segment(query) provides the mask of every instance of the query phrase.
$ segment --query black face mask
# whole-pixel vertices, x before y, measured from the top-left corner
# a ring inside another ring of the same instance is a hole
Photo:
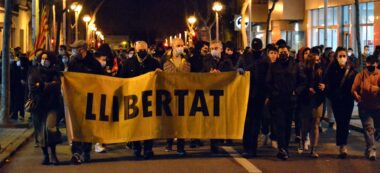
[[[285,54],[280,54],[279,58],[278,59],[280,63],[286,63],[288,60],[288,56]]]
[[[145,58],[147,55],[148,54],[147,51],[143,50],[144,51],[140,51],[136,54],[141,58]]]
[[[366,67],[369,72],[374,72],[376,68],[375,66],[368,66]]]

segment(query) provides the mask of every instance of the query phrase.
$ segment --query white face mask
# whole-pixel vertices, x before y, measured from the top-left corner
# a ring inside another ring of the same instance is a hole
[[[134,54],[128,54],[128,58],[132,58]]]
[[[72,49],[72,55],[76,55],[79,54],[79,50],[77,49]]]
[[[352,54],[352,52],[348,52],[348,56],[351,56]]]
[[[19,68],[21,65],[21,61],[17,61],[16,64]]]
[[[175,50],[175,55],[178,56],[179,56],[184,53],[184,47],[177,47]]]
[[[102,68],[106,67],[106,62],[105,61],[101,61],[100,63]]]
[[[221,52],[220,52],[217,50],[211,50],[211,55],[214,57],[221,58]]]
[[[347,58],[345,57],[346,58],[341,57],[343,58],[338,57],[338,59],[337,59],[340,66],[345,66],[347,62]]]
[[[41,65],[45,67],[49,67],[50,65],[50,61],[48,60],[41,60]]]

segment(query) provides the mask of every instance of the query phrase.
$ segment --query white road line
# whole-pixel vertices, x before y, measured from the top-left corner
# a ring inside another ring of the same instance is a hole
[[[243,167],[250,173],[261,173],[263,172],[256,167],[256,166],[246,159],[241,156],[233,147],[222,147],[230,156],[234,158],[235,161]]]

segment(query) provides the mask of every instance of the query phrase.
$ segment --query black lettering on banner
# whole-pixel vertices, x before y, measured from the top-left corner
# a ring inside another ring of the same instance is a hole
[[[149,111],[149,107],[152,106],[152,102],[153,101],[149,100],[149,96],[152,96],[152,91],[150,90],[146,91],[145,90],[142,94],[142,98],[143,112],[143,117],[152,117],[152,111]]]
[[[113,96],[112,109],[112,118],[113,122],[118,122],[119,120],[119,97],[115,96]]]
[[[174,95],[177,96],[178,96],[178,116],[184,116],[184,109],[185,105],[184,104],[185,96],[187,96],[189,92],[187,91],[189,90],[175,90],[175,91]]]
[[[214,116],[219,116],[220,114],[220,97],[224,95],[224,91],[222,90],[210,90],[210,95],[215,97],[214,98],[213,100],[214,102]]]
[[[93,93],[88,93],[87,96],[86,114],[86,115],[85,119],[88,120],[96,120],[96,115],[92,113],[93,103]]]
[[[209,116],[209,112],[207,106],[204,94],[204,91],[200,90],[196,90],[194,98],[190,112],[190,116],[195,116],[196,112],[202,112],[204,116]],[[198,108],[198,102],[200,102],[200,106]]]
[[[164,109],[165,113],[165,115],[170,116],[172,116],[172,113],[169,106],[170,103],[172,98],[171,97],[170,92],[165,90],[157,90],[156,93],[156,112],[157,116],[161,116],[162,114],[162,108]],[[164,99],[163,97],[164,95]]]
[[[136,95],[130,95],[128,96],[124,96],[124,105],[125,109],[124,118],[125,120],[130,119],[137,117],[139,110],[137,106],[136,106],[138,99]],[[130,108],[131,109],[133,110],[132,113],[129,113]],[[130,101],[131,99],[132,103],[130,103]]]
[[[105,115],[106,105],[106,96],[105,94],[101,94],[100,110],[100,114],[99,112],[100,117],[100,121],[109,121],[109,116],[107,115]]]

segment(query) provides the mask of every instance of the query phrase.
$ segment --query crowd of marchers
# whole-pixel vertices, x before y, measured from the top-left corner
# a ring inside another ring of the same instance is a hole
[[[289,144],[294,135],[298,154],[307,153],[310,157],[318,158],[320,127],[322,120],[328,121],[331,128],[336,126],[336,134],[337,156],[342,159],[348,157],[349,153],[347,146],[350,122],[355,104],[357,104],[364,131],[365,144],[363,148],[366,158],[376,161],[376,153],[375,142],[379,139],[380,123],[380,72],[379,68],[380,52],[378,45],[372,55],[368,51],[368,46],[364,46],[364,52],[360,57],[356,57],[351,48],[338,47],[335,51],[322,45],[310,48],[306,47],[301,48],[296,54],[283,39],[273,44],[269,44],[264,48],[261,40],[256,38],[252,40],[251,46],[241,50],[236,48],[232,42],[223,43],[219,41],[198,41],[192,46],[186,46],[183,40],[176,38],[170,47],[166,48],[162,46],[149,47],[145,41],[137,41],[134,47],[127,50],[112,50],[108,44],[104,44],[96,49],[88,47],[85,41],[77,40],[67,48],[64,44],[59,47],[58,53],[51,52],[41,49],[36,50],[33,56],[27,56],[21,52],[21,48],[15,48],[10,54],[11,84],[11,120],[16,121],[24,121],[25,111],[25,103],[32,101],[36,104],[32,109],[28,109],[31,115],[29,121],[33,124],[35,131],[35,146],[41,148],[44,156],[42,164],[49,165],[59,165],[56,153],[56,145],[62,143],[62,137],[58,125],[65,123],[64,116],[64,107],[61,87],[60,74],[67,71],[100,75],[123,78],[132,78],[149,72],[186,73],[217,73],[233,71],[242,74],[250,71],[250,82],[248,106],[242,142],[244,151],[242,155],[246,157],[254,157],[261,154],[258,150],[258,138],[262,134],[264,145],[269,145],[278,151],[277,155],[279,159],[285,160],[289,158]],[[90,155],[92,148],[92,143],[74,142],[70,143],[72,154],[71,163],[79,164],[91,161]],[[127,142],[126,147],[132,150],[136,159],[151,159],[154,155],[152,148],[154,144],[153,140]],[[191,148],[203,146],[205,141],[200,139],[167,139],[166,151],[171,152],[176,141],[178,156],[184,157],[188,154],[185,149],[185,144],[187,140]],[[226,139],[211,139],[210,144],[210,151],[214,154],[219,153],[220,145],[236,145],[237,141]],[[107,151],[107,146],[99,143],[95,143],[95,152],[100,153]],[[295,127],[293,136],[292,123]]]

